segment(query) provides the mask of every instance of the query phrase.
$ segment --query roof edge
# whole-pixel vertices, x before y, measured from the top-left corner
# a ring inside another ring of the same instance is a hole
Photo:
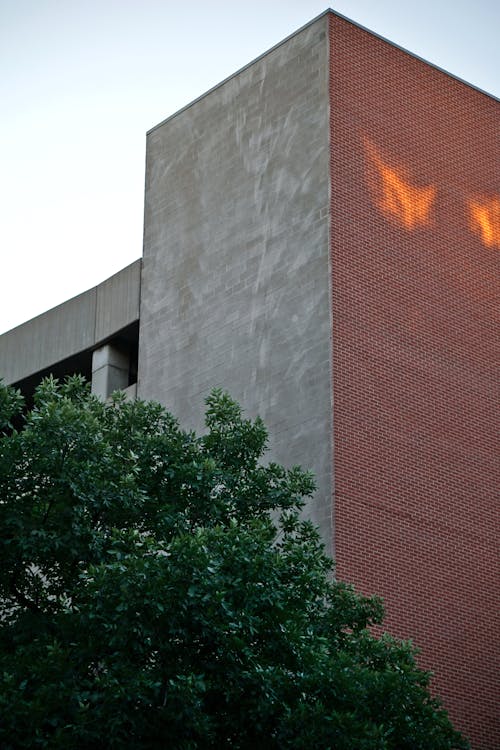
[[[500,99],[488,92],[415,53],[361,24],[330,8],[327,9],[243,66],[216,84],[148,130],[146,136],[152,133],[234,78],[296,36],[325,16],[332,15],[341,19],[412,57],[474,90],[498,102]]]
[[[329,13],[347,22],[365,32],[366,32],[415,59],[421,62],[476,91],[487,96],[495,101],[500,102],[500,98],[489,92],[432,62],[397,43],[359,23],[329,8],[325,13]]]
[[[262,53],[197,97],[170,115],[146,132],[147,136],[177,116],[182,113],[207,96],[225,84],[280,47],[328,14],[335,12],[330,9],[327,9],[317,16]]]

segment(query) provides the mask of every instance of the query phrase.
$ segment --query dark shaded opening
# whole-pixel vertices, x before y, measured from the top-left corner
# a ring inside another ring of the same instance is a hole
[[[129,386],[137,382],[138,358],[139,321],[136,321],[107,339],[102,341],[96,346],[91,349],[86,350],[60,361],[11,385],[19,389],[25,398],[27,409],[31,408],[33,404],[33,396],[35,389],[42,379],[50,375],[62,381],[66,376],[78,374],[83,375],[87,381],[91,382],[92,372],[92,355],[94,350],[106,344],[112,344],[129,356],[129,369],[128,382]]]

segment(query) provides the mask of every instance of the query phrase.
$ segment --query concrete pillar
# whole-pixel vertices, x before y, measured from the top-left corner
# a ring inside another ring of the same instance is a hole
[[[124,389],[128,387],[129,370],[129,356],[111,344],[107,344],[94,351],[92,358],[92,376],[91,387],[92,393],[99,396],[104,399],[108,398],[114,391]]]

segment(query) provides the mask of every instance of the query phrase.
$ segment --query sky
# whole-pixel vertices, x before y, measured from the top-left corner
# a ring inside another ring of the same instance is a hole
[[[326,10],[328,0],[216,0],[174,0],[0,0],[0,334],[100,282],[142,255],[145,132]],[[500,2],[493,0],[420,0],[414,3],[403,0],[332,0],[332,9],[495,96],[500,97]]]

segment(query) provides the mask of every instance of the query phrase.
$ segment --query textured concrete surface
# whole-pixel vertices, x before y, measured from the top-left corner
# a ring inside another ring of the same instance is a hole
[[[100,342],[105,340],[122,328],[139,319],[140,293],[141,261],[138,260],[107,279],[96,287],[95,342]]]
[[[315,471],[319,490],[307,513],[320,526],[328,551],[332,552],[331,493],[331,364],[328,238],[328,101],[326,17],[321,18],[149,133],[147,147],[145,234],[142,286],[138,396],[160,400],[190,428],[201,428],[206,394],[216,385],[225,388],[240,402],[249,416],[260,414],[270,430],[270,457],[287,465],[300,464]]]
[[[92,357],[92,374],[91,387],[92,393],[99,396],[104,399],[108,398],[114,391],[127,389],[128,385],[130,363],[128,354],[110,344],[107,344],[94,350]]]
[[[92,348],[139,318],[140,275],[141,261],[138,260],[99,285],[0,336],[0,375],[6,383],[14,383],[84,350]]]

